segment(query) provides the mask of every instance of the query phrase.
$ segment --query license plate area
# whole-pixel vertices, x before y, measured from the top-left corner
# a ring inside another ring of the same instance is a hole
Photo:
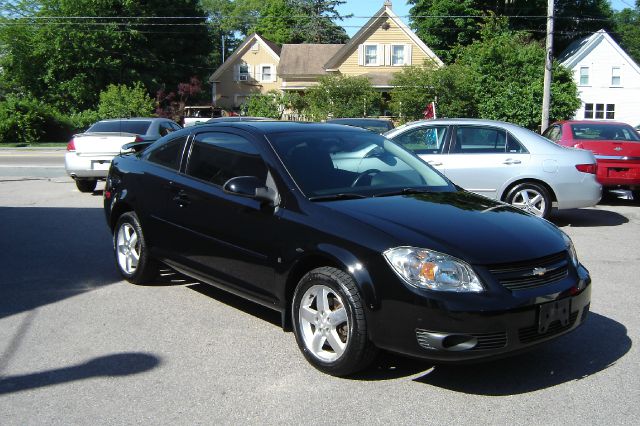
[[[550,325],[557,321],[559,321],[562,327],[569,325],[571,305],[571,298],[560,300],[543,304],[539,306],[538,325],[538,333],[542,334],[547,332]]]
[[[97,161],[92,161],[91,163],[93,171],[94,170],[109,170],[109,169],[111,162],[110,160],[99,160]]]

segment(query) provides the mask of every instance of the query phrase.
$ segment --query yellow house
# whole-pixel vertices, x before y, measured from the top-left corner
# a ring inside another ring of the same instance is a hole
[[[345,44],[291,44],[277,45],[256,34],[249,35],[238,48],[214,73],[209,80],[213,88],[213,99],[217,106],[227,109],[237,108],[252,94],[265,93],[271,90],[290,91],[303,91],[316,83],[319,77],[330,74],[368,77],[374,88],[384,92],[392,91],[391,81],[394,73],[407,66],[427,64],[438,68],[444,64],[410,29],[392,10],[390,1],[385,1],[383,7]]]

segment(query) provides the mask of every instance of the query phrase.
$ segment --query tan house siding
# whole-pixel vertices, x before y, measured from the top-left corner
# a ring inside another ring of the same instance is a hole
[[[400,71],[403,66],[389,66],[385,65],[373,66],[369,66],[359,65],[359,47],[364,44],[377,44],[382,46],[382,55],[389,55],[385,52],[393,45],[407,45],[411,46],[411,65],[422,65],[426,61],[430,62],[431,60],[405,32],[400,27],[396,25],[392,19],[387,19],[386,22],[390,27],[386,30],[378,26],[374,27],[367,31],[365,41],[353,47],[348,56],[338,68],[338,71],[347,75],[358,75],[368,73],[391,73]],[[382,63],[385,63],[384,59],[389,59],[383,57]]]
[[[253,43],[249,43],[244,52],[241,52],[236,59],[228,63],[228,68],[221,75],[216,83],[216,105],[223,108],[230,109],[237,107],[250,96],[257,93],[265,93],[271,90],[280,90],[281,81],[277,74],[278,61],[265,46],[256,41],[257,45],[257,49],[253,48]],[[271,78],[266,82],[262,72],[264,66],[271,66]],[[240,75],[240,67],[242,63],[248,66],[247,71],[246,80],[241,80]]]

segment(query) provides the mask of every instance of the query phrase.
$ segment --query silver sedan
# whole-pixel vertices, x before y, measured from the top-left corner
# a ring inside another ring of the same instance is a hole
[[[412,122],[385,133],[386,137],[414,152],[458,185],[470,191],[495,199],[505,201],[540,217],[548,216],[552,208],[567,209],[592,206],[598,203],[602,194],[602,187],[596,180],[596,161],[591,151],[562,147],[535,133],[514,124],[489,120],[463,119],[438,119]]]

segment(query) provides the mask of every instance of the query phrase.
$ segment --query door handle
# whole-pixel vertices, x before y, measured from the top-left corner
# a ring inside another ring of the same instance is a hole
[[[191,202],[188,195],[187,194],[184,190],[180,190],[172,199],[173,201],[177,203],[180,208],[184,207],[190,204],[191,204]]]
[[[433,166],[441,166],[442,164],[442,163],[435,160],[431,160],[427,161],[427,163]]]
[[[506,165],[521,164],[521,160],[507,159],[502,163]]]

